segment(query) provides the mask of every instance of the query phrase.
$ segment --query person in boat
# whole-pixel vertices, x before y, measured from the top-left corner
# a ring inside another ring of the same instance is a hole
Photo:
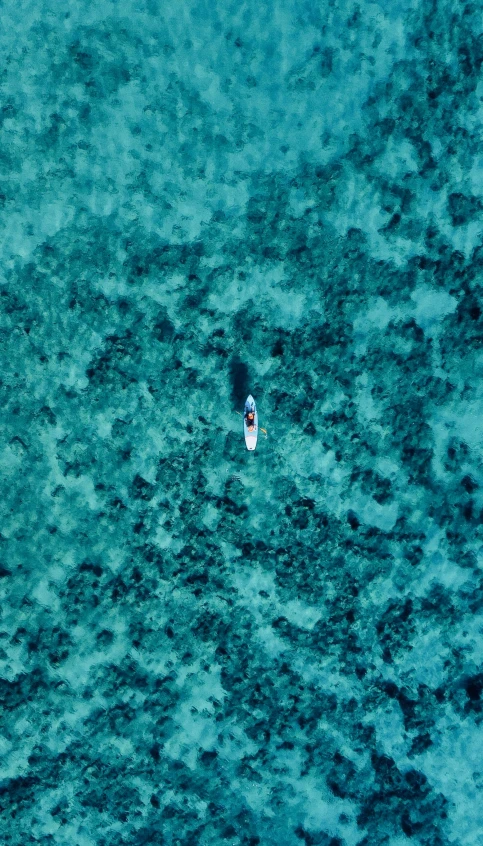
[[[248,431],[253,431],[255,426],[255,416],[253,411],[248,411],[246,415],[246,424],[248,428]]]

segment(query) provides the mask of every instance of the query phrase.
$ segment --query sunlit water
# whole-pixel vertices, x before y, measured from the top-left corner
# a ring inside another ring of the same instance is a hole
[[[1,7],[0,139],[2,390],[1,640],[0,839],[5,844],[212,846],[405,846],[479,846],[482,842],[483,475],[482,308],[483,108],[481,15],[477,5],[443,3],[183,2],[6,2]],[[240,413],[249,392],[255,397],[262,427],[256,452],[246,452]]]

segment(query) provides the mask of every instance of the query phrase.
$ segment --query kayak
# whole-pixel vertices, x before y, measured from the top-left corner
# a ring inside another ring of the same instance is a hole
[[[245,402],[244,417],[244,435],[247,449],[251,451],[255,450],[257,442],[258,432],[258,414],[254,398],[250,394]],[[247,424],[246,416],[249,411],[254,412],[254,427],[253,431],[249,431]]]

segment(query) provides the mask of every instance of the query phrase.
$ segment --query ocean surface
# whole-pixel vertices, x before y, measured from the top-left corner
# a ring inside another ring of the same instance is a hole
[[[478,2],[290,0],[222,2],[4,0],[0,4],[0,325],[1,333],[0,670],[0,843],[4,846],[409,846],[483,846],[483,16]],[[245,450],[241,413],[248,393],[255,396],[262,428],[254,454]]]

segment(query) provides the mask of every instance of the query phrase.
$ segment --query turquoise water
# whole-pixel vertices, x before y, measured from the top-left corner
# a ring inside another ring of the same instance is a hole
[[[88,4],[5,0],[1,5],[0,151],[2,402],[0,839],[6,845],[129,846],[380,846],[480,846],[483,842],[483,618],[482,373],[483,43],[481,9],[477,4],[309,2],[159,3],[154,0]],[[263,428],[255,454],[246,452],[240,413],[248,392],[254,394]]]

